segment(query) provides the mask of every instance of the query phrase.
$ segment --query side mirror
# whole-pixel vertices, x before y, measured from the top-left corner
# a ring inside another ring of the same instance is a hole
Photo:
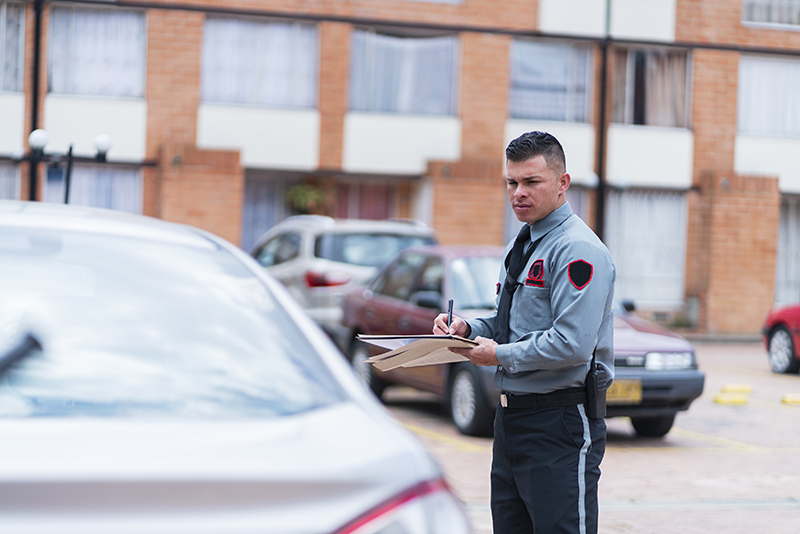
[[[627,312],[632,314],[635,310],[635,305],[633,301],[631,300],[623,300],[621,304],[623,308]]]
[[[414,304],[421,307],[438,310],[442,310],[443,298],[442,294],[437,291],[420,291],[413,294],[410,300]]]

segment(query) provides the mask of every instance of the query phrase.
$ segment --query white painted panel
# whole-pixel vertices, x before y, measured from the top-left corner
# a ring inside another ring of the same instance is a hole
[[[460,159],[461,145],[461,121],[455,117],[368,113],[360,113],[350,112],[345,119],[343,167],[347,172],[375,172],[395,174],[420,174],[426,172],[428,160],[444,160],[455,161]]]
[[[780,191],[786,193],[800,193],[800,165],[798,165],[798,154],[800,154],[800,139],[757,136],[736,135],[735,143],[734,170],[739,174],[765,176],[778,176]]]
[[[676,0],[609,0],[611,4],[611,17],[610,32],[613,37],[620,38],[650,40],[671,42],[675,41]]]
[[[108,154],[109,161],[120,160],[139,161],[145,159],[146,151],[147,102],[139,99],[105,98],[95,96],[55,95],[50,94],[45,98],[44,113],[44,129],[49,133],[49,141],[44,151],[50,153],[65,153],[68,149],[69,145],[73,143],[73,154],[80,156],[95,156],[94,139],[98,134],[108,134],[111,138],[112,144]]]
[[[594,171],[595,153],[595,137],[594,126],[589,124],[543,121],[532,121],[508,120],[505,127],[505,145],[523,133],[531,131],[544,131],[550,133],[558,139],[564,149],[567,165],[567,171],[570,175],[573,183],[593,187],[597,182],[597,176]]]
[[[6,155],[10,155],[24,147],[24,117],[25,105],[24,94],[20,93],[0,93],[0,154]]]
[[[237,105],[201,104],[198,111],[197,145],[202,148],[240,150],[242,165],[249,168],[274,168],[292,170],[312,170],[318,168],[320,119],[318,110],[296,110],[263,108]]]
[[[606,2],[602,0],[540,0],[538,16],[539,30],[548,33],[593,36],[602,36],[605,32]]]
[[[665,128],[618,124],[613,124],[609,127],[607,151],[607,183],[620,187],[656,187],[685,189],[691,187],[693,170],[693,133],[689,130],[677,128]]]

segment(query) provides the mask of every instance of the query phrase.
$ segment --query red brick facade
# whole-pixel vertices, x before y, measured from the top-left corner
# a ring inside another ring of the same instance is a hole
[[[176,0],[173,5],[216,7],[317,16],[319,32],[318,111],[320,120],[318,165],[329,185],[342,170],[348,91],[351,31],[362,21],[458,25],[476,30],[460,32],[458,116],[461,122],[461,161],[429,161],[427,174],[433,193],[433,224],[442,242],[503,244],[505,193],[503,179],[504,126],[508,118],[509,50],[512,37],[491,29],[537,30],[537,1],[512,0],[499,4],[494,0],[471,0],[457,4],[385,0],[345,0],[310,2],[303,0],[247,0],[227,2],[216,0]],[[738,54],[735,50],[691,48],[691,123],[694,139],[693,190],[688,193],[689,216],[687,241],[686,298],[699,305],[698,328],[714,332],[757,332],[764,314],[772,303],[780,194],[775,177],[739,177],[733,172],[736,134]],[[203,227],[238,244],[241,235],[245,175],[238,152],[205,150],[196,147],[204,14],[196,10],[147,9],[146,158],[156,165],[144,167],[144,214]],[[749,27],[741,23],[741,0],[676,0],[676,42],[800,49],[800,33]],[[393,197],[393,212],[405,218],[413,213],[411,181],[400,181]],[[33,69],[33,3],[27,8],[26,74]],[[599,121],[600,53],[595,56],[593,121]],[[26,132],[30,131],[31,76],[25,75]],[[41,64],[40,110],[46,93],[46,63]],[[612,84],[608,87],[607,112],[610,120]],[[28,182],[22,179],[22,198],[27,198]],[[42,58],[47,56],[47,42],[44,38]],[[43,22],[47,33],[47,9]]]

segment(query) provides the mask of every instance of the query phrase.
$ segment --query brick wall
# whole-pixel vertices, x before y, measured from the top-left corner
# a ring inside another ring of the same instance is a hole
[[[511,38],[489,34],[463,33],[460,40],[462,61],[461,70],[460,113],[462,129],[462,142],[461,153],[463,158],[502,158],[504,149],[504,130],[507,113],[509,78],[509,51]]]
[[[319,24],[320,52],[319,100],[320,127],[319,167],[323,169],[341,169],[344,143],[344,121],[348,106],[348,90],[351,25],[331,22],[324,22]]]
[[[438,239],[444,244],[479,244],[498,245],[505,244],[503,239],[505,202],[508,202],[505,192],[505,183],[503,179],[503,166],[499,158],[479,160],[464,160],[457,162],[431,162],[428,166],[428,175],[432,180],[434,199],[433,227],[437,230]]]
[[[695,288],[700,306],[703,330],[712,333],[734,333],[759,334],[764,317],[774,302],[774,290],[780,196],[777,177],[740,176],[733,173],[709,172],[698,178],[699,192],[695,201],[695,234],[704,233],[696,244],[707,247],[707,255],[702,261],[705,272],[705,280]]]
[[[163,145],[159,155],[158,166],[159,189],[161,204],[160,217],[166,220],[187,224],[208,230],[238,245],[241,239],[241,223],[244,189],[243,171],[239,164],[239,152],[202,150],[190,145],[169,143]]]
[[[149,10],[148,15],[147,111],[147,132],[146,151],[148,159],[157,159],[158,166],[144,171],[144,214],[203,228],[223,237],[236,244],[240,243],[244,184],[244,174],[239,162],[239,153],[235,151],[210,151],[196,148],[198,106],[200,102],[200,74],[204,15],[199,13],[165,10]]]

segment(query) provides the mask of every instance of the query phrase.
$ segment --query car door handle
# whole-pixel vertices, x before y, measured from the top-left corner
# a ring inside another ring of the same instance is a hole
[[[411,322],[408,318],[401,318],[398,323],[398,327],[402,330],[410,328]]]

